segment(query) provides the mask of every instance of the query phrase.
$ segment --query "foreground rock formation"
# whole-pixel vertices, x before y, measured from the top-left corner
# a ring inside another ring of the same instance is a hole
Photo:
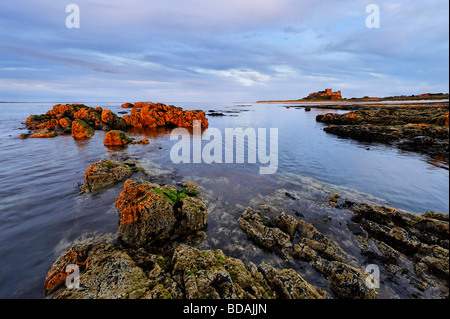
[[[181,242],[198,235],[206,228],[208,212],[204,203],[197,197],[199,190],[195,183],[186,183],[180,191],[174,186],[153,184],[143,180],[136,181],[127,180],[121,194],[117,197],[116,202],[120,217],[119,242],[101,240],[75,245],[55,261],[45,278],[44,289],[52,298],[137,298],[160,299],[175,298],[179,299],[224,298],[230,299],[245,298],[296,298],[321,299],[329,297],[326,292],[306,282],[298,273],[291,269],[278,270],[262,262],[258,267],[252,263],[245,265],[241,260],[226,256],[221,250],[199,250]],[[70,269],[79,270],[79,287],[73,290],[66,286],[66,282],[71,274]],[[95,171],[100,165],[100,171],[111,162],[94,163],[89,171]]]
[[[448,107],[417,107],[410,106],[406,107],[384,107],[360,110],[345,114],[335,114],[331,113],[317,116],[316,120],[330,125],[323,129],[327,132],[343,137],[349,137],[357,140],[390,144],[405,150],[419,152],[434,155],[442,156],[448,159],[449,149],[449,111]]]

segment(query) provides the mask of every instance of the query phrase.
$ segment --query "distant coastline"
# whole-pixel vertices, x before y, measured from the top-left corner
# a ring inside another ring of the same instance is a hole
[[[449,93],[425,93],[425,94],[405,96],[395,96],[379,98],[377,97],[370,97],[366,96],[361,98],[344,98],[335,100],[330,98],[326,96],[309,96],[305,98],[294,100],[264,100],[258,101],[255,103],[278,103],[301,104],[307,104],[311,103],[315,104],[319,103],[324,104],[341,104],[364,103],[370,102],[375,104],[379,103],[388,102],[395,102],[402,103],[406,102],[411,103],[416,103],[445,102],[449,101]]]

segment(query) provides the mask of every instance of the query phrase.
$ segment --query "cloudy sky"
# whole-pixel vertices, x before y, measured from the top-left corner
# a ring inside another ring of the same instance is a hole
[[[449,0],[339,0],[107,0],[0,0],[0,101],[103,101],[132,102],[141,100],[182,102],[209,101],[253,101],[265,99],[298,99],[313,91],[329,88],[342,91],[344,97],[381,96],[449,91]],[[366,27],[366,6],[372,3],[380,7],[380,29]],[[80,10],[80,28],[66,28],[66,5],[77,4]]]

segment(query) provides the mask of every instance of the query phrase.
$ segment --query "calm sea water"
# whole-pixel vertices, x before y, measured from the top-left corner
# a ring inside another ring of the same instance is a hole
[[[448,164],[439,159],[395,149],[384,145],[362,143],[329,135],[323,131],[323,124],[316,123],[315,118],[318,114],[337,111],[312,109],[311,113],[300,109],[288,109],[276,104],[228,103],[168,103],[188,109],[214,110],[226,112],[224,117],[209,117],[210,127],[218,128],[222,133],[228,128],[278,128],[279,161],[277,174],[271,175],[259,175],[260,164],[173,164],[170,160],[170,149],[177,142],[169,140],[170,132],[165,130],[151,130],[127,133],[133,137],[150,139],[150,145],[132,145],[118,151],[103,147],[104,132],[98,130],[90,140],[76,141],[69,135],[48,139],[18,139],[19,134],[28,132],[23,123],[29,115],[44,113],[57,103],[1,103],[0,139],[0,298],[43,298],[43,284],[47,271],[55,259],[76,240],[85,237],[117,232],[118,218],[113,199],[120,193],[122,184],[95,196],[78,195],[77,187],[90,163],[108,158],[137,160],[153,178],[170,181],[195,181],[207,190],[210,214],[207,236],[203,248],[223,249],[226,253],[240,257],[235,244],[231,245],[230,232],[238,240],[246,241],[237,226],[237,219],[247,205],[261,203],[277,194],[280,189],[296,192],[302,197],[298,205],[307,217],[313,219],[314,214],[331,213],[319,203],[327,193],[338,192],[349,198],[385,204],[414,213],[429,211],[449,212],[449,177]],[[122,110],[119,103],[84,103],[90,106],[102,106],[117,112]],[[258,261],[273,257],[257,250],[248,260]]]

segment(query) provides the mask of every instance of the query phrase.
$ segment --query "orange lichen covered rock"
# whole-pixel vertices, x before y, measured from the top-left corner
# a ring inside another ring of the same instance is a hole
[[[101,122],[107,125],[111,129],[121,130],[126,129],[127,125],[126,121],[122,118],[118,117],[116,114],[111,111],[107,109],[103,109],[102,113],[101,114]]]
[[[131,176],[133,172],[132,168],[126,164],[113,160],[103,160],[103,161],[92,163],[86,171],[84,176],[84,180],[85,184],[81,187],[81,191],[93,193],[97,193]]]
[[[37,126],[38,129],[41,129],[46,128],[50,130],[54,130],[59,123],[58,120],[55,119],[51,119],[51,120],[44,122],[38,125]]]
[[[146,127],[153,128],[166,126],[171,127],[177,127],[192,128],[194,120],[199,120],[203,129],[207,128],[209,124],[205,117],[205,113],[201,111],[184,111],[179,107],[171,106],[159,103],[156,104],[152,103],[147,103],[140,102],[135,103],[130,115],[123,116],[123,118],[129,126],[136,127]]]
[[[110,131],[105,134],[104,145],[107,146],[123,146],[132,143],[132,139],[127,136],[126,136],[124,132],[119,130],[114,130]]]
[[[34,133],[29,136],[29,138],[50,138],[58,136],[56,135],[58,134],[54,131],[50,131],[49,129],[45,128],[39,130],[34,132]]]
[[[358,115],[354,113],[349,113],[348,115],[347,113],[345,117],[348,119],[354,119],[358,117]]]
[[[72,122],[72,137],[76,139],[82,139],[89,138],[93,136],[95,132],[93,128],[83,121],[78,119]]]
[[[120,106],[123,108],[132,108],[135,106],[131,103],[125,103]]]
[[[64,117],[66,118],[61,118],[58,123],[60,127],[64,129],[64,130],[67,129],[71,129],[72,124],[72,120],[68,119],[70,118]]]
[[[145,145],[150,143],[149,142],[148,139],[145,138],[138,141],[132,141],[131,144],[141,144]]]
[[[122,191],[115,201],[120,218],[120,224],[118,233],[124,243],[130,245],[147,246],[159,241],[195,233],[205,228],[208,213],[205,205],[200,199],[188,196],[185,190],[179,191],[175,186],[167,185],[162,186],[142,180],[137,181],[131,180],[127,180]]]
[[[67,278],[71,272],[68,267],[70,265],[76,265],[81,269],[85,269],[88,264],[87,251],[81,246],[74,246],[59,258],[51,267],[47,274],[44,284],[44,289],[46,293],[50,293],[58,288],[64,284]]]
[[[447,112],[444,116],[444,124],[445,126],[449,126],[449,112]]]

